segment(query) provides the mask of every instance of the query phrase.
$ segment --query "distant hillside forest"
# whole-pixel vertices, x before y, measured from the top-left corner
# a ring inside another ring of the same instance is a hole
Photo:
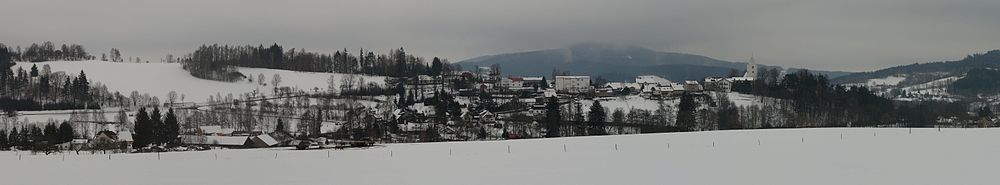
[[[406,77],[424,74],[435,75],[451,69],[447,61],[436,57],[428,64],[424,59],[405,52],[403,48],[390,50],[389,54],[377,54],[373,51],[361,49],[356,53],[352,53],[346,50],[333,52],[332,55],[292,48],[287,50],[276,44],[266,47],[262,45],[256,46],[247,45],[243,46],[214,45],[203,45],[190,54],[181,59],[185,69],[195,76],[200,78],[224,81],[236,81],[245,77],[234,69],[237,67],[250,67],[312,72],[329,72],[355,74],[361,74],[398,77]]]
[[[789,105],[777,106],[779,111],[773,111],[768,109],[772,102],[763,101],[762,108],[758,110],[740,111],[733,116],[743,113],[754,114],[764,114],[760,117],[783,117],[787,123],[795,123],[790,127],[863,126],[883,126],[890,125],[914,127],[925,127],[939,124],[939,117],[955,117],[965,119],[977,119],[985,116],[972,116],[966,113],[968,102],[951,102],[937,101],[911,102],[893,101],[888,98],[877,95],[865,87],[849,87],[842,85],[835,85],[824,75],[812,73],[807,70],[803,70],[783,75],[775,69],[770,69],[760,72],[756,81],[733,83],[732,91],[792,101]],[[734,123],[724,123],[720,118],[719,125],[733,125]]]
[[[883,78],[899,74],[928,73],[933,73],[937,72],[944,73],[957,74],[964,73],[977,68],[1000,68],[1000,50],[993,50],[985,53],[969,55],[961,60],[955,61],[936,62],[924,63],[918,63],[887,68],[871,72],[855,73],[834,79],[833,82],[838,84],[862,82],[869,79]]]
[[[1000,70],[991,68],[977,68],[968,71],[965,77],[954,82],[951,91],[957,94],[970,96],[983,93],[995,93],[1000,92]]]

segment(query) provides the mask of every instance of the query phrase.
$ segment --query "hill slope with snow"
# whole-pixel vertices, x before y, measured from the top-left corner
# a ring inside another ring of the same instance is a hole
[[[28,71],[34,63],[41,70],[43,65],[49,64],[53,73],[60,71],[77,76],[82,69],[92,83],[102,83],[112,92],[117,91],[127,96],[133,91],[137,91],[141,93],[148,93],[164,101],[171,90],[186,96],[185,101],[194,102],[203,102],[209,97],[219,93],[223,96],[229,93],[237,94],[257,90],[266,94],[272,93],[271,79],[277,73],[282,79],[280,86],[286,86],[309,90],[316,88],[324,91],[327,87],[327,80],[331,75],[336,76],[338,85],[345,74],[329,73],[302,72],[272,69],[250,68],[239,68],[240,72],[248,76],[252,75],[256,79],[258,74],[263,74],[268,85],[263,87],[254,82],[243,81],[235,82],[226,82],[207,80],[193,77],[177,63],[119,63],[100,61],[52,61],[35,63],[21,62],[17,63],[12,69],[20,67]],[[364,76],[366,82],[384,83],[384,77],[374,76]]]
[[[765,184],[769,185],[880,184],[995,184],[994,172],[1000,161],[993,159],[1000,154],[1000,129],[920,129],[824,128],[726,131],[495,141],[404,144],[393,144],[367,149],[329,150],[293,150],[285,148],[132,154],[83,154],[29,155],[22,151],[20,158],[15,152],[0,152],[0,159],[5,167],[0,169],[5,184],[263,184],[566,184]],[[69,175],[74,178],[52,178]]]

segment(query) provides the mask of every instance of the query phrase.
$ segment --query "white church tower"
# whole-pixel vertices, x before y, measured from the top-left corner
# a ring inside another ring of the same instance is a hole
[[[745,78],[752,78],[750,79],[757,77],[758,71],[758,67],[753,56],[752,58],[751,56],[750,60],[747,65],[745,74],[744,75]]]

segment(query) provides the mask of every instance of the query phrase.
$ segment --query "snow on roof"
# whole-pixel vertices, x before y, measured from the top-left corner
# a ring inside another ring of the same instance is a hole
[[[279,142],[268,134],[263,134],[261,135],[255,136],[262,141],[267,145],[270,146],[277,145]]]
[[[522,80],[529,81],[540,81],[544,79],[543,77],[522,77]]]
[[[119,132],[118,133],[118,137],[120,141],[134,141],[132,133],[128,131],[121,131]]]
[[[714,77],[707,77],[706,79],[705,77],[705,82],[718,82],[726,80],[728,80],[728,78]]]
[[[609,83],[608,83],[604,86],[606,87],[614,89],[620,89],[625,88],[625,84],[621,82],[611,82]]]
[[[224,133],[222,127],[220,126],[215,125],[213,126],[199,126],[199,128],[202,132],[207,134],[212,133]]]
[[[752,81],[756,78],[752,77],[733,77],[731,78],[730,79],[730,80],[735,81]]]
[[[87,139],[73,139],[71,142],[71,143],[82,144],[88,143],[90,141]]]
[[[696,85],[700,84],[696,81],[688,80],[684,82],[686,83],[684,84],[689,85]]]
[[[589,76],[556,76],[557,79],[588,79],[591,77]]]
[[[229,146],[244,145],[249,137],[245,136],[205,136],[205,142],[200,144],[222,145],[231,145]]]
[[[651,84],[668,85],[672,83],[668,80],[664,78],[658,76],[652,75],[644,75],[640,76],[636,76],[636,83],[643,84]]]

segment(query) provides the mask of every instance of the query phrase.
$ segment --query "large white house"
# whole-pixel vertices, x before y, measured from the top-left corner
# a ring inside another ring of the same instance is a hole
[[[554,87],[557,91],[567,93],[583,93],[592,91],[592,88],[590,84],[590,76],[555,76],[555,83]]]

